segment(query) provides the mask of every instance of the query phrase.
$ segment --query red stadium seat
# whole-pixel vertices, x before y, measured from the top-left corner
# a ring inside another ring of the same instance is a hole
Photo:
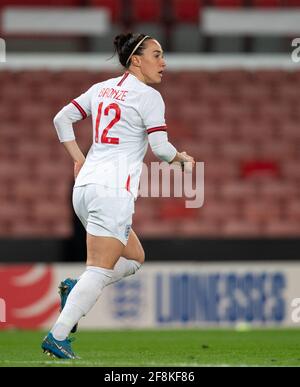
[[[254,160],[250,161],[242,162],[241,167],[241,176],[245,178],[258,177],[272,177],[276,178],[280,176],[280,168],[277,162],[273,161],[267,161]]]
[[[176,226],[176,222],[173,221],[155,222],[152,220],[145,220],[144,222],[135,227],[135,231],[140,235],[143,235],[144,237],[153,238],[164,238],[169,237],[171,238],[178,234],[177,231]]]
[[[258,122],[252,121],[244,121],[240,125],[232,127],[232,138],[237,141],[247,141],[257,143],[264,140],[266,138],[274,138],[277,133],[276,128],[272,125],[267,125],[263,122],[257,121]]]
[[[165,100],[169,137],[176,147],[193,155],[197,161],[205,161],[205,199],[203,208],[191,210],[185,208],[182,199],[142,198],[138,199],[134,221],[136,231],[144,237],[211,236],[271,237],[278,236],[300,235],[299,188],[300,179],[298,149],[300,137],[297,103],[299,96],[300,71],[272,70],[254,70],[206,71],[179,71],[168,75],[168,86],[160,87]],[[0,81],[3,92],[0,98],[1,133],[0,152],[0,236],[69,237],[72,231],[70,204],[70,195],[73,178],[70,161],[65,151],[59,144],[52,121],[54,114],[73,97],[84,91],[90,84],[115,75],[110,72],[105,73],[92,71],[7,71],[0,73]],[[89,119],[76,124],[76,136],[81,147],[86,151],[89,147],[91,139],[91,123]],[[146,161],[156,160],[150,151]]]
[[[255,144],[253,142],[253,144],[241,141],[242,142],[237,142],[225,143],[221,151],[223,155],[224,158],[228,159],[236,160],[249,159],[256,158],[258,150]]]
[[[207,123],[200,125],[197,129],[201,139],[206,141],[211,142],[215,141],[223,137],[229,139],[233,137],[233,129],[232,125],[225,124],[221,125],[218,121],[207,121]]]
[[[286,7],[300,7],[300,0],[282,0],[282,5]]]
[[[282,200],[287,202],[287,204],[290,199],[297,198],[298,193],[298,189],[294,182],[285,182],[283,180],[279,181],[272,181],[266,182],[259,187],[258,190],[260,196],[263,197],[268,200]]]
[[[7,221],[15,219],[15,220],[24,218],[26,216],[27,210],[22,204],[21,202],[17,202],[19,203],[14,203],[14,205],[11,205],[11,203],[2,203],[0,204],[1,222],[3,221]]]
[[[10,236],[12,233],[15,237],[24,238],[48,238],[50,234],[54,238],[69,238],[72,234],[72,228],[65,223],[52,221],[47,221],[43,219],[41,221],[37,220],[30,222],[25,219],[23,220],[19,220],[18,222],[11,225]]]
[[[238,219],[242,217],[241,213],[241,209],[234,200],[223,200],[221,201],[215,198],[205,196],[205,201],[203,207],[199,209],[199,220],[211,221],[213,220],[219,222],[223,222],[227,219]]]
[[[292,183],[299,182],[300,180],[299,168],[299,164],[298,161],[291,159],[289,159],[282,163],[282,177],[288,181],[289,181]]]
[[[158,22],[160,21],[162,14],[163,0],[132,0],[132,9],[133,17],[134,21],[139,23]]]
[[[210,4],[213,6],[217,7],[226,8],[224,7],[228,8],[243,7],[245,3],[245,0],[211,0]]]
[[[222,235],[225,237],[233,236],[237,237],[246,238],[255,237],[259,237],[261,236],[261,232],[262,230],[260,225],[254,222],[249,222],[244,220],[240,220],[228,219],[222,226]]]
[[[213,83],[217,82],[219,87],[225,86],[226,87],[232,87],[235,83],[242,87],[244,87],[245,83],[250,84],[252,80],[251,73],[242,69],[227,69],[225,70],[221,70],[212,74],[212,78],[211,80]]]
[[[159,202],[159,198],[153,199],[149,197],[144,198],[140,197],[138,201],[136,203],[136,210],[134,216],[134,222],[139,225],[145,221],[145,219],[150,219],[154,220],[157,219],[158,209],[157,203]]]
[[[26,2],[26,6],[33,6],[37,7],[44,6],[50,7],[53,6],[57,7],[62,6],[62,7],[69,6],[78,6],[82,5],[82,0],[27,0]],[[0,7],[0,8],[6,6],[20,6],[24,7],[24,0],[1,0]]]
[[[281,7],[282,5],[282,0],[252,0],[252,3],[254,7],[270,8]]]
[[[289,156],[293,153],[294,147],[293,143],[292,143],[288,141],[273,141],[264,144],[264,151],[263,151],[265,160],[266,159],[283,160],[289,158]]]
[[[272,222],[266,224],[264,228],[264,234],[265,236],[274,238],[275,237],[282,237],[280,238],[286,237],[290,238],[295,237],[299,237],[300,232],[299,231],[299,222],[291,222],[287,220],[286,221]]]
[[[254,198],[245,202],[243,206],[243,217],[247,222],[266,223],[279,222],[281,215],[281,208],[276,200],[258,200]]]
[[[224,181],[226,182],[230,180],[234,180],[238,178],[239,174],[239,170],[238,163],[234,162],[228,158],[222,159],[218,158],[216,159],[210,160],[206,163],[205,168],[205,179],[208,181],[218,181],[216,182]]]
[[[283,84],[287,81],[289,76],[287,72],[283,70],[277,69],[273,69],[275,70],[258,70],[256,71],[252,74],[253,78],[253,82],[257,83],[259,85],[264,84],[268,86],[273,85],[278,85],[278,86]]]
[[[184,200],[180,199],[173,199],[165,200],[167,199],[162,199],[159,206],[160,207],[160,211],[159,215],[160,219],[164,220],[177,219],[186,219],[197,218],[198,214],[196,209],[193,209],[187,208],[186,209]]]
[[[221,196],[221,200],[227,199],[228,200],[238,200],[242,198],[245,200],[255,197],[257,190],[257,188],[255,184],[251,182],[247,183],[242,182],[238,181],[234,180],[236,181],[229,181],[221,186],[220,189],[221,187],[219,194]]]
[[[286,213],[287,219],[288,219],[292,222],[300,222],[300,202],[299,198],[294,198],[296,199],[291,199],[287,204],[286,209]]]
[[[71,213],[71,209],[67,206],[63,205],[63,203],[58,204],[48,200],[44,200],[43,202],[39,202],[35,203],[34,207],[32,212],[35,217],[40,219],[41,220],[45,219],[46,221],[49,220],[57,220],[55,219],[70,217]]]
[[[198,161],[204,161],[204,162],[216,159],[218,156],[218,152],[216,152],[216,148],[214,144],[207,141],[205,141],[205,143],[201,141],[193,141],[193,139],[190,140],[186,138],[182,138],[181,140],[180,138],[180,144],[181,148],[189,154],[193,155],[194,159]],[[172,127],[170,127],[169,132],[171,140],[173,138]]]
[[[181,23],[199,23],[201,4],[202,6],[202,1],[200,0],[172,0],[173,13],[175,21]]]
[[[194,237],[194,238],[200,235],[204,237],[206,237],[210,238],[215,236],[216,235],[220,235],[221,231],[220,230],[220,224],[219,224],[211,219],[209,220],[195,222],[195,221],[186,220],[183,222],[179,222],[177,225],[176,230],[177,234],[183,237],[189,238]]]

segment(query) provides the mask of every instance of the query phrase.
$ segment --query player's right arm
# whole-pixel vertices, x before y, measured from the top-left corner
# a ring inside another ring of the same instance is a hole
[[[72,158],[74,163],[74,178],[76,179],[79,173],[81,168],[83,165],[85,161],[85,157],[83,153],[75,140],[71,141],[67,141],[63,143],[64,146],[67,151]]]
[[[64,146],[74,163],[74,176],[76,180],[76,178],[81,168],[85,161],[85,157],[83,153],[77,144],[74,132],[73,125],[76,122],[86,118],[91,114],[91,100],[93,89],[93,87],[88,90],[88,91],[72,101],[71,103],[66,106],[59,112],[58,112],[53,121],[57,132],[58,137],[60,141]]]

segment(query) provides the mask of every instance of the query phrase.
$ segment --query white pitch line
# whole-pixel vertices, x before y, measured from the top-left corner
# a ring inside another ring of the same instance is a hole
[[[266,365],[256,365],[238,364],[240,365],[232,364],[208,364],[188,363],[184,363],[166,364],[162,365],[157,363],[152,362],[142,366],[136,366],[132,364],[125,364],[109,366],[105,365],[105,366],[101,363],[86,361],[74,360],[76,361],[62,361],[58,360],[48,361],[11,361],[7,360],[5,361],[0,361],[0,367],[2,363],[3,364],[19,364],[28,365],[32,364],[49,365],[66,365],[79,366],[81,365],[105,367],[155,367],[159,368],[164,367],[267,367],[284,367],[286,366]]]

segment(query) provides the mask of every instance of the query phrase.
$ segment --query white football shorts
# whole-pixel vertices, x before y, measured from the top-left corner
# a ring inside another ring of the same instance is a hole
[[[115,188],[111,188],[96,184],[89,184],[84,186],[74,187],[73,192],[73,206],[76,214],[89,234],[96,236],[113,237],[119,239],[126,247],[132,224],[132,218],[134,211],[134,196],[124,188],[119,189]]]

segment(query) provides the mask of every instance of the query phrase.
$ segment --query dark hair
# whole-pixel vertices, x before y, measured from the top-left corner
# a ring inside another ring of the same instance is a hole
[[[126,68],[130,67],[131,60],[127,61],[138,43],[140,42],[147,36],[147,37],[134,53],[134,55],[142,55],[144,48],[145,50],[144,42],[149,39],[153,39],[151,37],[144,34],[137,34],[129,33],[127,34],[121,34],[116,36],[114,40],[115,51],[118,53],[119,60],[122,66]]]

